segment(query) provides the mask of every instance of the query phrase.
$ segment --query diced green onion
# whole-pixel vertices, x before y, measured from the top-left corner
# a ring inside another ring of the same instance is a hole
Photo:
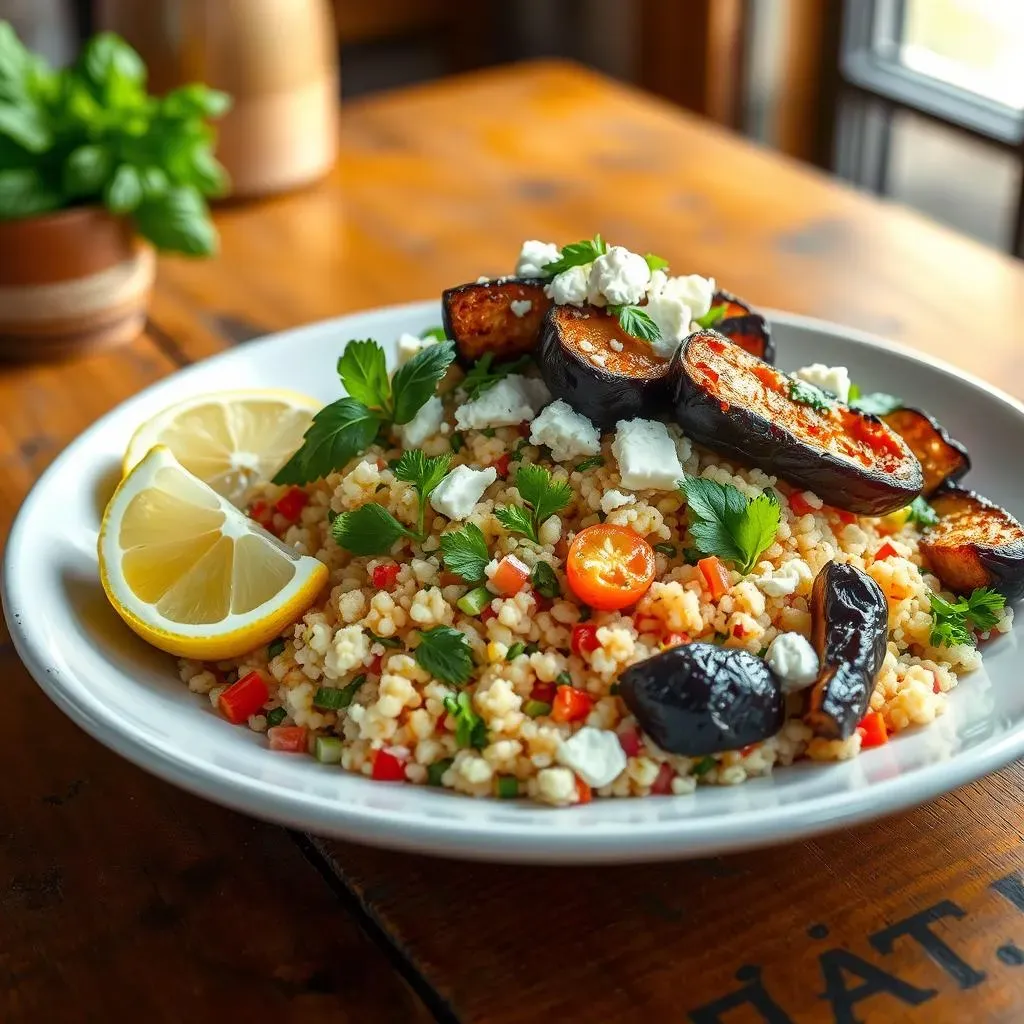
[[[464,437],[459,433],[453,433],[450,438],[450,446],[453,452],[458,453],[464,447]]]
[[[540,649],[540,645],[535,642],[531,642],[526,645],[525,650],[525,654],[531,655],[535,653],[539,653]]]
[[[506,661],[510,662],[525,652],[527,646],[522,642],[516,642],[509,647],[506,656]]]
[[[315,756],[317,761],[326,764],[340,764],[342,757],[343,744],[341,738],[329,736],[317,736],[315,744]]]
[[[705,775],[711,770],[716,767],[717,763],[714,758],[709,755],[703,758],[693,769],[694,774],[698,777]]]
[[[551,703],[534,700],[528,700],[523,707],[524,713],[529,717],[534,718],[546,716],[550,714],[552,708]]]
[[[479,615],[490,603],[494,596],[486,588],[482,586],[470,591],[457,601],[457,608],[465,614],[473,616]]]
[[[604,465],[604,460],[602,456],[594,456],[583,460],[575,466],[576,472],[584,472],[591,469],[600,467]]]
[[[592,618],[593,612],[589,606],[581,605],[579,621],[584,622],[588,621]]]
[[[313,701],[314,707],[330,710],[341,710],[346,708],[350,705],[356,694],[366,680],[366,674],[361,674],[343,688],[325,687],[319,687],[314,696]]]
[[[276,657],[283,653],[287,644],[283,638],[278,638],[271,643],[268,647],[268,660]]]
[[[559,685],[572,686],[572,677],[568,671],[562,671],[556,678],[556,683]]]
[[[515,799],[519,794],[519,781],[513,776],[498,776],[496,782],[496,793],[498,798],[505,799]]]
[[[284,721],[287,716],[287,710],[283,707],[277,707],[267,712],[266,717],[268,727],[277,727]]]
[[[427,772],[428,784],[432,786],[443,786],[442,777],[446,773],[453,763],[453,759],[449,758],[434,763],[429,766]]]
[[[660,543],[653,545],[654,550],[664,554],[668,557],[671,558],[676,556],[677,550],[674,545],[666,543]]]
[[[403,645],[402,641],[396,637],[385,637],[375,634],[371,631],[367,630],[372,643],[378,643],[386,648],[393,649],[400,649]]]

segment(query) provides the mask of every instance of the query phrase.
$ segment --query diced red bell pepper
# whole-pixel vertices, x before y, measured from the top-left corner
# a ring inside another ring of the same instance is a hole
[[[376,655],[371,662],[367,669],[368,674],[379,677],[382,672],[383,655]]]
[[[754,744],[749,744],[740,749],[739,753],[741,757],[746,757],[759,747],[760,743],[752,743]]]
[[[571,651],[580,656],[593,652],[601,646],[597,636],[598,626],[584,622],[573,627],[571,638]]]
[[[834,509],[835,512],[840,521],[845,524],[852,524],[857,521],[857,517],[854,513],[841,509]]]
[[[371,778],[377,781],[383,781],[400,782],[405,780],[405,763],[389,750],[385,748],[378,751],[373,759]]]
[[[490,620],[496,618],[498,613],[488,604],[480,614],[479,619],[480,617],[481,622],[485,623]]]
[[[253,671],[244,676],[221,693],[218,699],[218,706],[222,714],[233,724],[242,724],[259,711],[269,698],[269,688],[259,672]]]
[[[584,719],[590,714],[594,701],[590,694],[571,686],[558,686],[552,708],[551,717],[557,722],[571,722]]]
[[[817,511],[814,507],[807,502],[801,491],[794,491],[789,498],[789,503],[792,510],[796,515],[801,516]]]
[[[535,590],[530,591],[538,611],[549,611],[553,604],[553,600],[544,596],[534,589]]]
[[[277,501],[274,506],[277,512],[290,522],[296,522],[302,510],[308,503],[309,498],[305,491],[297,487],[292,487],[283,494]]]
[[[729,589],[730,585],[729,574],[723,562],[715,556],[699,559],[697,566],[705,582],[713,600],[719,600]]]
[[[509,554],[502,558],[490,582],[491,587],[503,596],[512,596],[518,593],[529,579],[530,575],[529,567],[514,555]]]
[[[874,560],[883,560],[890,557],[898,555],[897,551],[890,541],[885,541],[875,553]]]
[[[587,804],[593,800],[592,790],[589,784],[578,776],[576,777],[577,797],[578,804]]]
[[[250,517],[259,524],[265,528],[267,528],[271,525],[273,517],[273,512],[266,502],[261,500],[256,500],[252,505],[249,510]]]
[[[638,731],[635,727],[631,726],[619,731],[617,735],[621,748],[627,757],[634,757],[638,755],[641,748],[641,739]]]
[[[379,590],[384,590],[392,587],[395,583],[400,571],[400,566],[396,564],[382,564],[377,566],[372,570],[371,577],[372,585]]]
[[[532,700],[549,704],[553,703],[556,693],[557,685],[553,682],[536,682],[533,686],[530,695]]]
[[[671,648],[690,643],[691,639],[690,634],[683,632],[671,632],[666,634],[662,642],[662,648]]]
[[[733,636],[738,639],[740,639],[745,635],[746,631],[744,625],[741,623],[737,623],[733,628]]]
[[[282,752],[301,753],[307,751],[307,740],[308,732],[306,726],[277,726],[269,729],[267,734],[270,750]]]
[[[884,719],[880,712],[869,712],[862,720],[857,727],[857,732],[861,737],[861,746],[865,749],[879,746],[888,742],[888,734]]]
[[[499,477],[506,478],[509,472],[510,453],[506,452],[498,458],[492,461],[489,465],[495,469]]]
[[[667,763],[662,763],[658,773],[651,787],[652,794],[657,795],[671,795],[671,784],[675,774],[673,768]]]

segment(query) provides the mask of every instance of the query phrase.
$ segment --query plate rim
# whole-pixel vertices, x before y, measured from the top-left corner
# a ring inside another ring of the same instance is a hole
[[[81,679],[65,682],[59,669],[47,661],[23,619],[15,573],[20,536],[27,528],[33,498],[53,476],[59,475],[92,434],[123,409],[215,364],[298,335],[343,328],[349,320],[437,314],[437,299],[374,308],[271,333],[178,370],[117,404],[78,434],[35,481],[16,514],[5,545],[0,595],[14,648],[34,680],[63,713],[101,744],[152,774],[197,795],[261,819],[350,841],[433,855],[500,862],[566,864],[660,861],[723,853],[799,840],[841,827],[865,823],[907,809],[983,777],[1024,754],[1024,723],[986,746],[869,786],[835,791],[779,808],[767,804],[688,827],[687,818],[631,826],[609,823],[572,828],[578,809],[549,809],[553,827],[544,831],[489,820],[485,828],[469,820],[410,814],[320,798],[217,766],[173,745],[161,745],[133,732],[89,692]],[[765,308],[770,322],[832,334],[927,365],[1011,407],[1024,421],[1024,403],[965,370],[910,347],[861,330],[814,317]]]

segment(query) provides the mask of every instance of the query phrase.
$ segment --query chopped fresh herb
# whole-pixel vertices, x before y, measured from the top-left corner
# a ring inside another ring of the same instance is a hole
[[[472,651],[467,638],[462,632],[449,626],[438,626],[420,633],[420,641],[414,653],[416,662],[424,669],[436,678],[447,683],[460,686],[466,683],[472,674],[473,664]]]
[[[391,459],[387,460],[387,466],[390,470],[394,471],[397,467],[401,460],[399,456]]]
[[[447,758],[439,761],[435,762],[428,766],[427,773],[428,784],[432,786],[439,787],[443,785],[442,780],[444,775],[451,767],[454,762],[453,758]]]
[[[389,649],[398,649],[403,646],[403,642],[398,637],[386,637],[378,635],[367,629],[366,631],[370,638],[372,644],[379,644]]]
[[[917,496],[908,508],[907,515],[907,522],[916,525],[920,528],[935,526],[939,520],[939,516],[922,496]]]
[[[621,688],[619,682],[613,682],[609,688],[609,694],[614,696],[619,694]]]
[[[588,605],[581,605],[580,607],[579,622],[588,622],[592,617],[593,611]]]
[[[523,534],[536,542],[537,538],[536,529],[530,511],[522,506],[501,506],[494,509],[494,515],[506,530],[510,532]]]
[[[479,615],[490,603],[494,596],[485,587],[481,586],[470,591],[457,601],[457,608],[467,615],[474,616]]]
[[[496,794],[499,799],[514,799],[518,797],[519,793],[519,782],[514,776],[504,775],[498,775],[496,781]]]
[[[519,372],[531,362],[530,356],[524,356],[516,360],[492,366],[494,356],[492,352],[488,352],[475,362],[459,386],[465,391],[469,400],[475,399],[489,390],[508,375]]]
[[[711,307],[707,313],[700,317],[694,320],[701,328],[709,329],[717,325],[720,321],[724,319],[728,308],[727,304],[722,304]]]
[[[374,504],[366,504],[355,510],[339,514],[331,525],[332,537],[339,546],[357,555],[365,556],[385,553],[402,537],[413,537],[412,533],[381,506]]]
[[[930,642],[932,646],[950,646],[975,643],[972,629],[983,631],[992,629],[999,621],[1001,612],[1005,605],[1005,597],[989,588],[977,588],[967,597],[962,596],[951,602],[934,593],[929,596],[932,619]]]
[[[515,660],[516,658],[525,653],[526,645],[522,641],[517,641],[510,646],[506,654],[506,661],[510,662]]]
[[[447,340],[444,328],[439,326],[434,326],[423,331],[420,335],[421,340],[432,339],[439,342]]]
[[[659,270],[666,270],[669,266],[669,261],[652,253],[645,253],[644,258],[651,272]]]
[[[338,764],[342,761],[343,745],[341,738],[328,736],[317,736],[315,743],[315,757],[318,762],[326,764]]]
[[[423,540],[425,534],[425,519],[429,496],[449,471],[451,457],[448,453],[432,457],[425,455],[421,449],[404,451],[394,471],[397,480],[413,484],[417,492],[419,505],[418,518],[418,537]]]
[[[686,563],[692,565],[696,564],[702,556],[702,553],[696,548],[687,547],[683,549],[683,558]]]
[[[854,407],[854,402],[861,397],[862,392],[859,386],[855,383],[851,383],[848,391],[847,402],[851,407]]]
[[[286,641],[282,638],[278,638],[269,644],[267,651],[268,656],[268,660],[275,658],[284,652],[286,645]]]
[[[571,686],[572,684],[572,677],[568,671],[564,671],[559,673],[555,680],[558,685]]]
[[[526,464],[517,469],[515,485],[526,506],[510,506],[496,508],[494,514],[509,532],[521,533],[537,543],[540,525],[552,515],[562,510],[572,500],[572,491],[567,483],[554,480],[550,472],[542,467],[532,464]]]
[[[667,543],[659,543],[654,545],[653,546],[654,550],[663,554],[670,558],[674,558],[678,552],[674,545]]]
[[[903,400],[897,396],[880,392],[862,394],[859,388],[855,385],[851,385],[848,405],[857,411],[881,417],[897,410],[903,408]]]
[[[277,727],[287,718],[287,710],[283,707],[276,707],[266,713],[266,717],[268,728]]]
[[[331,526],[338,517],[340,513],[335,510],[331,508],[328,508],[327,515],[328,521]]]
[[[337,372],[349,396],[371,409],[387,413],[391,397],[391,388],[384,350],[375,340],[349,340],[337,362]]]
[[[608,514],[603,510],[598,510],[597,517],[600,523],[606,522]]]
[[[531,655],[535,653],[539,653],[540,649],[540,645],[535,642],[531,642],[526,645],[525,650],[525,654]]]
[[[545,598],[553,599],[561,595],[561,587],[554,569],[547,562],[539,561],[534,567],[531,574],[531,583],[534,589]]]
[[[644,341],[649,342],[657,341],[661,338],[660,329],[650,315],[642,307],[634,305],[608,306],[609,312],[618,317],[619,325],[625,333]]]
[[[361,674],[348,684],[340,688],[320,686],[314,694],[313,703],[315,707],[331,710],[340,710],[349,707],[356,694],[366,680],[366,674]]]
[[[751,571],[763,551],[773,543],[779,526],[780,510],[777,497],[770,488],[754,499],[749,499],[734,486],[688,475],[680,485],[687,501],[687,514],[694,543],[700,552],[733,562],[744,576]]]
[[[789,397],[796,402],[806,405],[819,412],[828,413],[833,407],[833,399],[828,393],[814,385],[798,379],[791,379],[789,383]]]
[[[585,240],[567,245],[562,249],[558,260],[547,264],[542,268],[543,275],[554,276],[577,266],[584,266],[594,261],[598,256],[603,255],[607,252],[607,245],[598,233],[593,240]]]
[[[453,453],[458,453],[464,446],[464,439],[461,433],[452,433],[449,443]]]
[[[716,759],[708,755],[701,759],[693,768],[693,772],[697,777],[701,777],[716,767]]]
[[[531,699],[526,701],[523,706],[523,710],[526,715],[531,718],[535,718],[550,715],[552,708],[550,703]]]
[[[447,532],[441,535],[440,540],[443,561],[446,568],[460,576],[468,583],[479,583],[485,580],[485,570],[490,558],[486,541],[482,532],[475,524],[470,523],[457,530]]]
[[[480,749],[487,745],[487,730],[482,718],[473,711],[470,695],[464,690],[456,694],[448,694],[443,701],[444,708],[455,721],[456,727],[456,741],[459,747]]]
[[[589,470],[604,466],[604,457],[597,455],[585,459],[578,463],[575,468],[577,472],[585,472]]]
[[[423,348],[397,370],[392,378],[393,404],[393,424],[400,425],[408,423],[428,400],[435,394],[438,382],[444,377],[456,354],[454,343],[448,340]]]

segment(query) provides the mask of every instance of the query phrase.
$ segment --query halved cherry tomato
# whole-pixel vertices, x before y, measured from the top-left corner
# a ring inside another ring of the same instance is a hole
[[[371,577],[372,585],[379,590],[384,590],[394,585],[400,570],[400,566],[396,564],[384,564],[382,565],[377,565],[372,571]]]
[[[237,681],[219,695],[218,706],[222,714],[233,724],[242,724],[252,715],[257,713],[270,696],[268,686],[258,671],[252,671]]]
[[[309,498],[305,491],[297,487],[292,487],[281,496],[275,504],[275,510],[292,523],[297,521],[302,510],[308,502]]]
[[[865,749],[882,745],[888,742],[888,734],[884,719],[880,712],[869,712],[861,721],[856,730],[861,737],[861,746]]]
[[[572,652],[580,656],[591,653],[600,647],[600,643],[597,637],[598,626],[587,623],[573,626],[570,643]]]
[[[371,778],[377,781],[385,781],[400,782],[405,780],[405,766],[404,762],[388,750],[381,748],[375,755],[372,766]]]
[[[268,729],[269,748],[274,751],[300,753],[307,751],[307,728],[303,726],[278,726]]]
[[[698,560],[697,566],[707,586],[713,600],[719,600],[728,590],[730,586],[729,574],[727,568],[715,555]]]
[[[565,685],[558,687],[552,707],[551,717],[557,722],[568,722],[577,721],[587,717],[592,709],[594,699],[587,692]]]
[[[617,610],[635,603],[649,589],[655,574],[655,559],[651,545],[629,528],[606,523],[588,527],[578,533],[570,546],[566,564],[566,570],[569,586],[581,601],[599,610]]]
[[[531,570],[517,556],[509,554],[502,558],[493,576],[489,581],[492,588],[503,596],[512,596],[518,593],[529,579]]]

